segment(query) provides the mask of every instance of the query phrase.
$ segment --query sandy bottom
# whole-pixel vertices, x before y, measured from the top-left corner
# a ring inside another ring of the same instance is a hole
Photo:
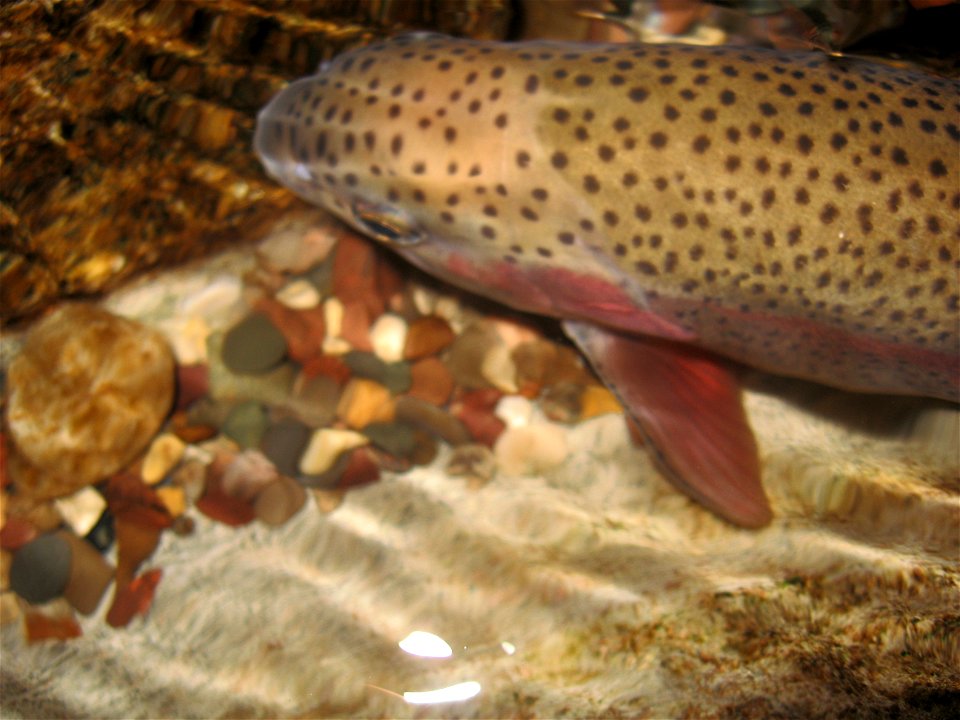
[[[2,628],[2,717],[652,717],[947,716],[960,705],[960,496],[956,409],[906,400],[858,397],[804,385],[756,380],[747,395],[747,407],[761,446],[765,484],[777,518],[762,532],[735,530],[692,503],[661,479],[642,449],[631,446],[621,417],[605,416],[566,430],[571,452],[567,461],[538,477],[498,477],[478,490],[442,473],[448,450],[431,465],[349,493],[341,506],[326,515],[311,503],[279,530],[256,524],[235,530],[198,517],[196,534],[185,539],[168,532],[150,564],[165,573],[150,613],[124,630],[109,629],[100,615],[84,620],[84,638],[27,646],[16,623]],[[397,643],[414,629],[435,633],[452,645],[453,657],[432,660],[408,655]],[[437,689],[469,681],[480,684],[475,698],[453,703],[414,706],[402,693]]]

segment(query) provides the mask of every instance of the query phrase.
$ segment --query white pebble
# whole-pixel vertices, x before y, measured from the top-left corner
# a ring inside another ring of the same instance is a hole
[[[301,457],[299,465],[300,471],[307,475],[315,475],[323,473],[331,467],[343,452],[368,444],[368,437],[354,431],[328,428],[322,428],[315,431]]]
[[[384,313],[372,325],[369,332],[370,338],[374,353],[385,362],[398,362],[402,360],[408,329],[407,323],[400,316],[390,313]]]
[[[278,301],[289,308],[297,310],[302,310],[314,308],[320,304],[321,298],[319,291],[308,281],[304,279],[297,279],[290,282],[279,290],[275,296]]]
[[[311,228],[300,222],[295,222],[290,226],[276,232],[261,242],[256,251],[258,260],[266,267],[276,272],[284,272],[299,273],[304,272],[324,259],[336,242],[336,236],[331,232],[322,228]]]
[[[345,339],[338,337],[328,337],[324,338],[321,348],[324,354],[331,355],[343,355],[349,352],[353,349],[352,345]]]
[[[559,465],[565,460],[569,453],[565,430],[557,425],[543,423],[523,427],[509,428],[502,433],[495,444],[494,453],[500,470],[509,475],[516,476],[538,475]]]
[[[496,343],[485,353],[481,367],[481,375],[496,388],[507,393],[515,393],[519,390],[516,381],[516,367],[511,355],[510,349],[503,343]]]
[[[278,472],[272,462],[259,451],[248,449],[236,456],[224,470],[221,481],[222,488],[227,495],[247,501],[252,500],[259,491],[278,478]]]
[[[55,500],[54,504],[59,514],[77,536],[82,537],[88,534],[96,524],[106,508],[107,504],[102,495],[92,487],[87,486],[68,496]]]
[[[239,277],[224,275],[218,275],[195,291],[182,297],[177,304],[176,315],[198,315],[204,318],[220,318],[231,308],[241,300],[242,290],[242,283]]]
[[[323,304],[326,338],[337,338],[341,335],[344,313],[344,307],[342,302],[336,297],[329,297]]]
[[[508,427],[522,427],[530,424],[534,413],[534,406],[530,400],[520,395],[506,395],[498,402],[495,413]]]
[[[203,364],[207,362],[207,342],[211,329],[203,318],[198,316],[177,316],[165,320],[158,323],[158,328],[167,339],[178,362],[183,365]]]
[[[169,433],[165,433],[156,437],[151,444],[143,460],[141,472],[141,477],[146,484],[151,485],[158,483],[179,463],[183,456],[186,444],[175,435]]]

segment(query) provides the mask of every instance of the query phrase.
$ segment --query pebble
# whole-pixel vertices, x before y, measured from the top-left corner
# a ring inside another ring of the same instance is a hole
[[[37,529],[32,523],[25,519],[10,515],[5,515],[2,528],[0,528],[0,547],[4,550],[16,550],[34,539],[38,534]],[[0,577],[6,577],[5,573],[0,573]]]
[[[510,353],[509,347],[504,343],[498,343],[491,346],[483,357],[480,370],[482,377],[492,386],[506,393],[515,393],[519,390],[516,381],[516,368]]]
[[[330,378],[338,385],[343,385],[348,381],[351,376],[351,370],[343,361],[340,355],[329,355],[325,354],[314,358],[305,363],[302,368],[302,374],[307,377],[325,376]]]
[[[176,394],[175,411],[185,410],[208,393],[210,383],[208,366],[204,364],[198,364],[188,365],[178,364],[176,368]]]
[[[224,435],[233,440],[242,448],[249,448],[258,447],[268,424],[266,408],[260,403],[255,401],[247,401],[236,405],[229,413],[221,426],[221,431]]]
[[[221,274],[208,280],[201,286],[181,298],[177,304],[176,317],[185,317],[198,316],[203,319],[212,321],[225,315],[241,300],[243,286],[239,277],[231,275]]]
[[[333,464],[325,471],[312,475],[302,474],[298,475],[296,479],[304,487],[316,489],[332,489],[338,486],[349,462],[350,451],[340,455]]]
[[[109,625],[116,628],[125,627],[135,616],[146,614],[152,603],[155,592],[163,573],[161,569],[155,568],[134,579],[121,583],[119,579],[112,604],[107,613],[106,620]]]
[[[423,430],[414,429],[414,446],[409,455],[409,459],[414,465],[423,466],[431,464],[438,454],[438,444],[435,438]]]
[[[219,358],[219,346],[224,336],[215,333],[210,340],[211,359],[210,368],[210,398],[217,401],[236,402],[250,400],[257,400],[269,406],[281,405],[288,396],[296,374],[296,370],[292,363],[283,363],[271,371],[261,374],[234,374],[221,362],[213,358]]]
[[[449,323],[445,319],[435,315],[430,315],[420,318],[411,323],[407,332],[403,352],[404,359],[411,360],[416,360],[436,354],[443,350],[451,344],[456,336]]]
[[[377,317],[384,312],[384,304],[377,291],[377,270],[378,260],[377,253],[372,243],[354,235],[343,235],[338,243],[334,252],[333,267],[333,293],[346,304],[355,301],[361,302],[366,306],[369,318]]]
[[[448,460],[446,466],[446,472],[453,477],[465,477],[476,483],[486,483],[493,477],[496,471],[496,459],[492,450],[485,445],[469,443],[455,448]]]
[[[504,422],[494,414],[494,409],[501,396],[500,392],[491,388],[465,393],[452,408],[454,414],[466,427],[471,436],[475,441],[492,447],[506,426]]]
[[[164,506],[172,517],[176,519],[184,513],[186,509],[186,493],[183,487],[171,485],[160,487],[156,489],[157,494]]]
[[[324,319],[326,327],[326,334],[327,338],[337,338],[341,335],[343,324],[344,306],[341,300],[336,297],[330,297],[324,301],[323,306]]]
[[[390,392],[386,387],[374,381],[362,378],[352,378],[346,386],[340,399],[337,410],[338,417],[348,426],[354,429],[360,429],[374,421],[389,421],[394,419],[394,401]]]
[[[294,382],[290,397],[283,406],[301,421],[307,425],[314,428],[329,425],[334,421],[341,391],[339,384],[329,376],[323,375],[318,375],[311,377],[302,372]]]
[[[135,322],[115,316],[90,304],[66,303],[32,327],[17,357],[10,364],[7,376],[7,420],[12,440],[31,465],[43,471],[30,477],[36,484],[23,486],[36,499],[65,495],[102,479],[124,467],[147,446],[170,409],[174,394],[174,360],[167,343],[159,333]]]
[[[97,608],[108,587],[114,578],[114,569],[92,545],[68,531],[58,531],[57,536],[69,543],[71,550],[71,560],[68,579],[63,591],[63,595],[73,608],[82,614],[91,615]]]
[[[347,451],[369,443],[368,437],[363,434],[349,430],[330,428],[321,428],[314,432],[300,458],[299,465],[299,472],[308,476],[315,476],[323,474],[333,466],[341,455]]]
[[[223,491],[220,481],[220,475],[218,469],[211,465],[207,469],[207,475],[204,494],[195,502],[195,508],[208,517],[219,522],[236,527],[250,523],[256,517],[252,504],[238,498],[229,495]]]
[[[222,360],[226,367],[235,373],[248,374],[261,374],[276,368],[282,361],[287,351],[287,345],[283,335],[267,316],[260,312],[252,313],[228,330],[223,338],[222,351]]]
[[[260,444],[260,449],[263,453],[274,465],[281,474],[292,476],[296,475],[300,458],[311,438],[312,431],[307,425],[293,418],[284,418],[269,425],[262,438]]]
[[[191,365],[205,362],[207,358],[206,345],[211,329],[208,323],[201,317],[193,315],[171,318],[158,324],[158,328],[163,332],[178,363],[185,365]]]
[[[61,596],[69,580],[72,550],[70,544],[56,533],[47,533],[22,546],[14,555],[10,568],[10,588],[26,601],[33,604],[41,604]]]
[[[569,452],[565,431],[559,426],[545,423],[507,429],[502,433],[494,446],[494,453],[499,469],[512,476],[539,475],[559,465],[566,459]]]
[[[276,480],[278,476],[278,469],[264,454],[256,450],[246,450],[233,458],[223,470],[220,480],[220,487],[224,493],[247,502],[251,502],[263,488]]]
[[[258,494],[254,502],[254,511],[258,519],[265,524],[271,526],[279,526],[285,523],[303,507],[307,497],[306,490],[293,479],[281,476],[263,488]]]
[[[455,386],[454,378],[443,362],[435,357],[427,357],[413,363],[410,367],[410,386],[406,392],[408,396],[420,399],[438,406],[443,406],[449,401]]]
[[[350,452],[346,466],[338,484],[341,489],[371,483],[380,479],[380,467],[374,455],[365,446]]]
[[[470,442],[471,437],[464,424],[448,412],[422,399],[406,396],[397,399],[395,406],[397,420],[408,423],[455,446]]]
[[[343,319],[340,334],[340,339],[347,343],[354,350],[372,351],[373,347],[370,332],[372,317],[366,303],[360,300],[349,302],[344,302]]]
[[[396,457],[405,458],[411,457],[416,447],[417,440],[414,426],[399,422],[391,422],[387,423],[377,422],[370,424],[363,428],[363,433],[373,445]]]
[[[256,247],[257,260],[272,271],[280,273],[287,272],[296,274],[306,272],[315,265],[326,259],[337,242],[337,233],[330,228],[323,226],[324,221],[319,219],[320,226],[304,231],[301,221],[293,223],[289,228],[273,233]]]
[[[369,336],[374,354],[386,363],[398,362],[404,359],[404,351],[408,330],[407,322],[401,317],[392,313],[383,313],[370,327]]]
[[[351,351],[343,356],[344,361],[354,375],[376,381],[388,388],[395,395],[401,394],[410,389],[412,382],[410,367],[406,362],[394,362],[388,363],[373,353],[357,351]]]
[[[469,326],[453,341],[448,350],[447,365],[457,384],[468,390],[490,387],[490,383],[482,371],[484,361],[491,348],[503,343],[490,323],[480,322]]]
[[[623,407],[613,393],[604,386],[591,384],[585,387],[580,398],[581,411],[579,420],[586,420],[604,414],[620,414],[624,412]]]
[[[516,395],[512,395],[501,398],[496,407],[495,415],[505,422],[507,427],[522,427],[530,424],[534,414],[534,406],[532,402],[526,398]]]
[[[275,295],[276,299],[287,307],[296,310],[305,310],[317,307],[321,301],[321,295],[315,286],[307,280],[300,278],[290,282],[280,289]]]
[[[180,461],[184,454],[185,444],[180,438],[170,433],[162,433],[153,440],[143,460],[141,470],[141,479],[150,486],[162,481],[165,477]]]
[[[79,536],[85,536],[96,526],[107,507],[107,503],[103,495],[92,487],[85,487],[69,496],[55,500],[54,505],[66,524]]]
[[[283,335],[286,345],[288,357],[301,364],[322,353],[322,347],[326,331],[323,309],[319,308],[303,310],[293,310],[270,298],[262,298],[256,301],[254,308],[257,312],[262,312]]]
[[[540,399],[541,407],[545,415],[553,421],[565,423],[575,423],[582,415],[582,398],[584,391],[584,385],[566,380],[547,387]]]

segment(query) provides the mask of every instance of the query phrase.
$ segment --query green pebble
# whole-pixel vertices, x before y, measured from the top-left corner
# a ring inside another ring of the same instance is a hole
[[[280,364],[286,354],[287,349],[286,342],[282,334],[266,316],[260,313],[252,313],[228,330],[224,337],[222,348],[222,359],[227,368],[236,373],[261,374],[267,372]]]
[[[41,535],[17,550],[12,560],[9,580],[11,589],[26,601],[34,604],[45,603],[62,595],[69,579],[72,551],[68,541],[52,533]]]
[[[312,431],[307,425],[293,418],[284,418],[268,426],[260,442],[260,448],[263,453],[275,466],[280,473],[292,477],[296,477],[299,471],[299,460],[311,437]]]
[[[409,390],[412,380],[409,363],[404,362],[386,363],[373,353],[358,351],[350,351],[343,356],[344,363],[349,367],[354,375],[377,381],[389,389],[393,394],[398,395]]]
[[[369,438],[372,444],[392,455],[403,458],[410,457],[416,449],[417,441],[415,430],[412,426],[401,423],[391,422],[382,422],[380,423],[372,423],[363,428],[361,432]]]
[[[244,449],[258,447],[268,424],[267,412],[264,406],[254,401],[247,401],[235,406],[230,412],[220,428],[222,433],[236,442]]]

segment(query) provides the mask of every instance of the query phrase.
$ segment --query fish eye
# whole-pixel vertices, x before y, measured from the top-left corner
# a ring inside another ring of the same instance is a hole
[[[358,225],[374,238],[389,244],[408,246],[417,244],[423,239],[422,234],[408,225],[406,221],[395,213],[388,210],[362,207],[356,204],[353,208],[353,216]]]

